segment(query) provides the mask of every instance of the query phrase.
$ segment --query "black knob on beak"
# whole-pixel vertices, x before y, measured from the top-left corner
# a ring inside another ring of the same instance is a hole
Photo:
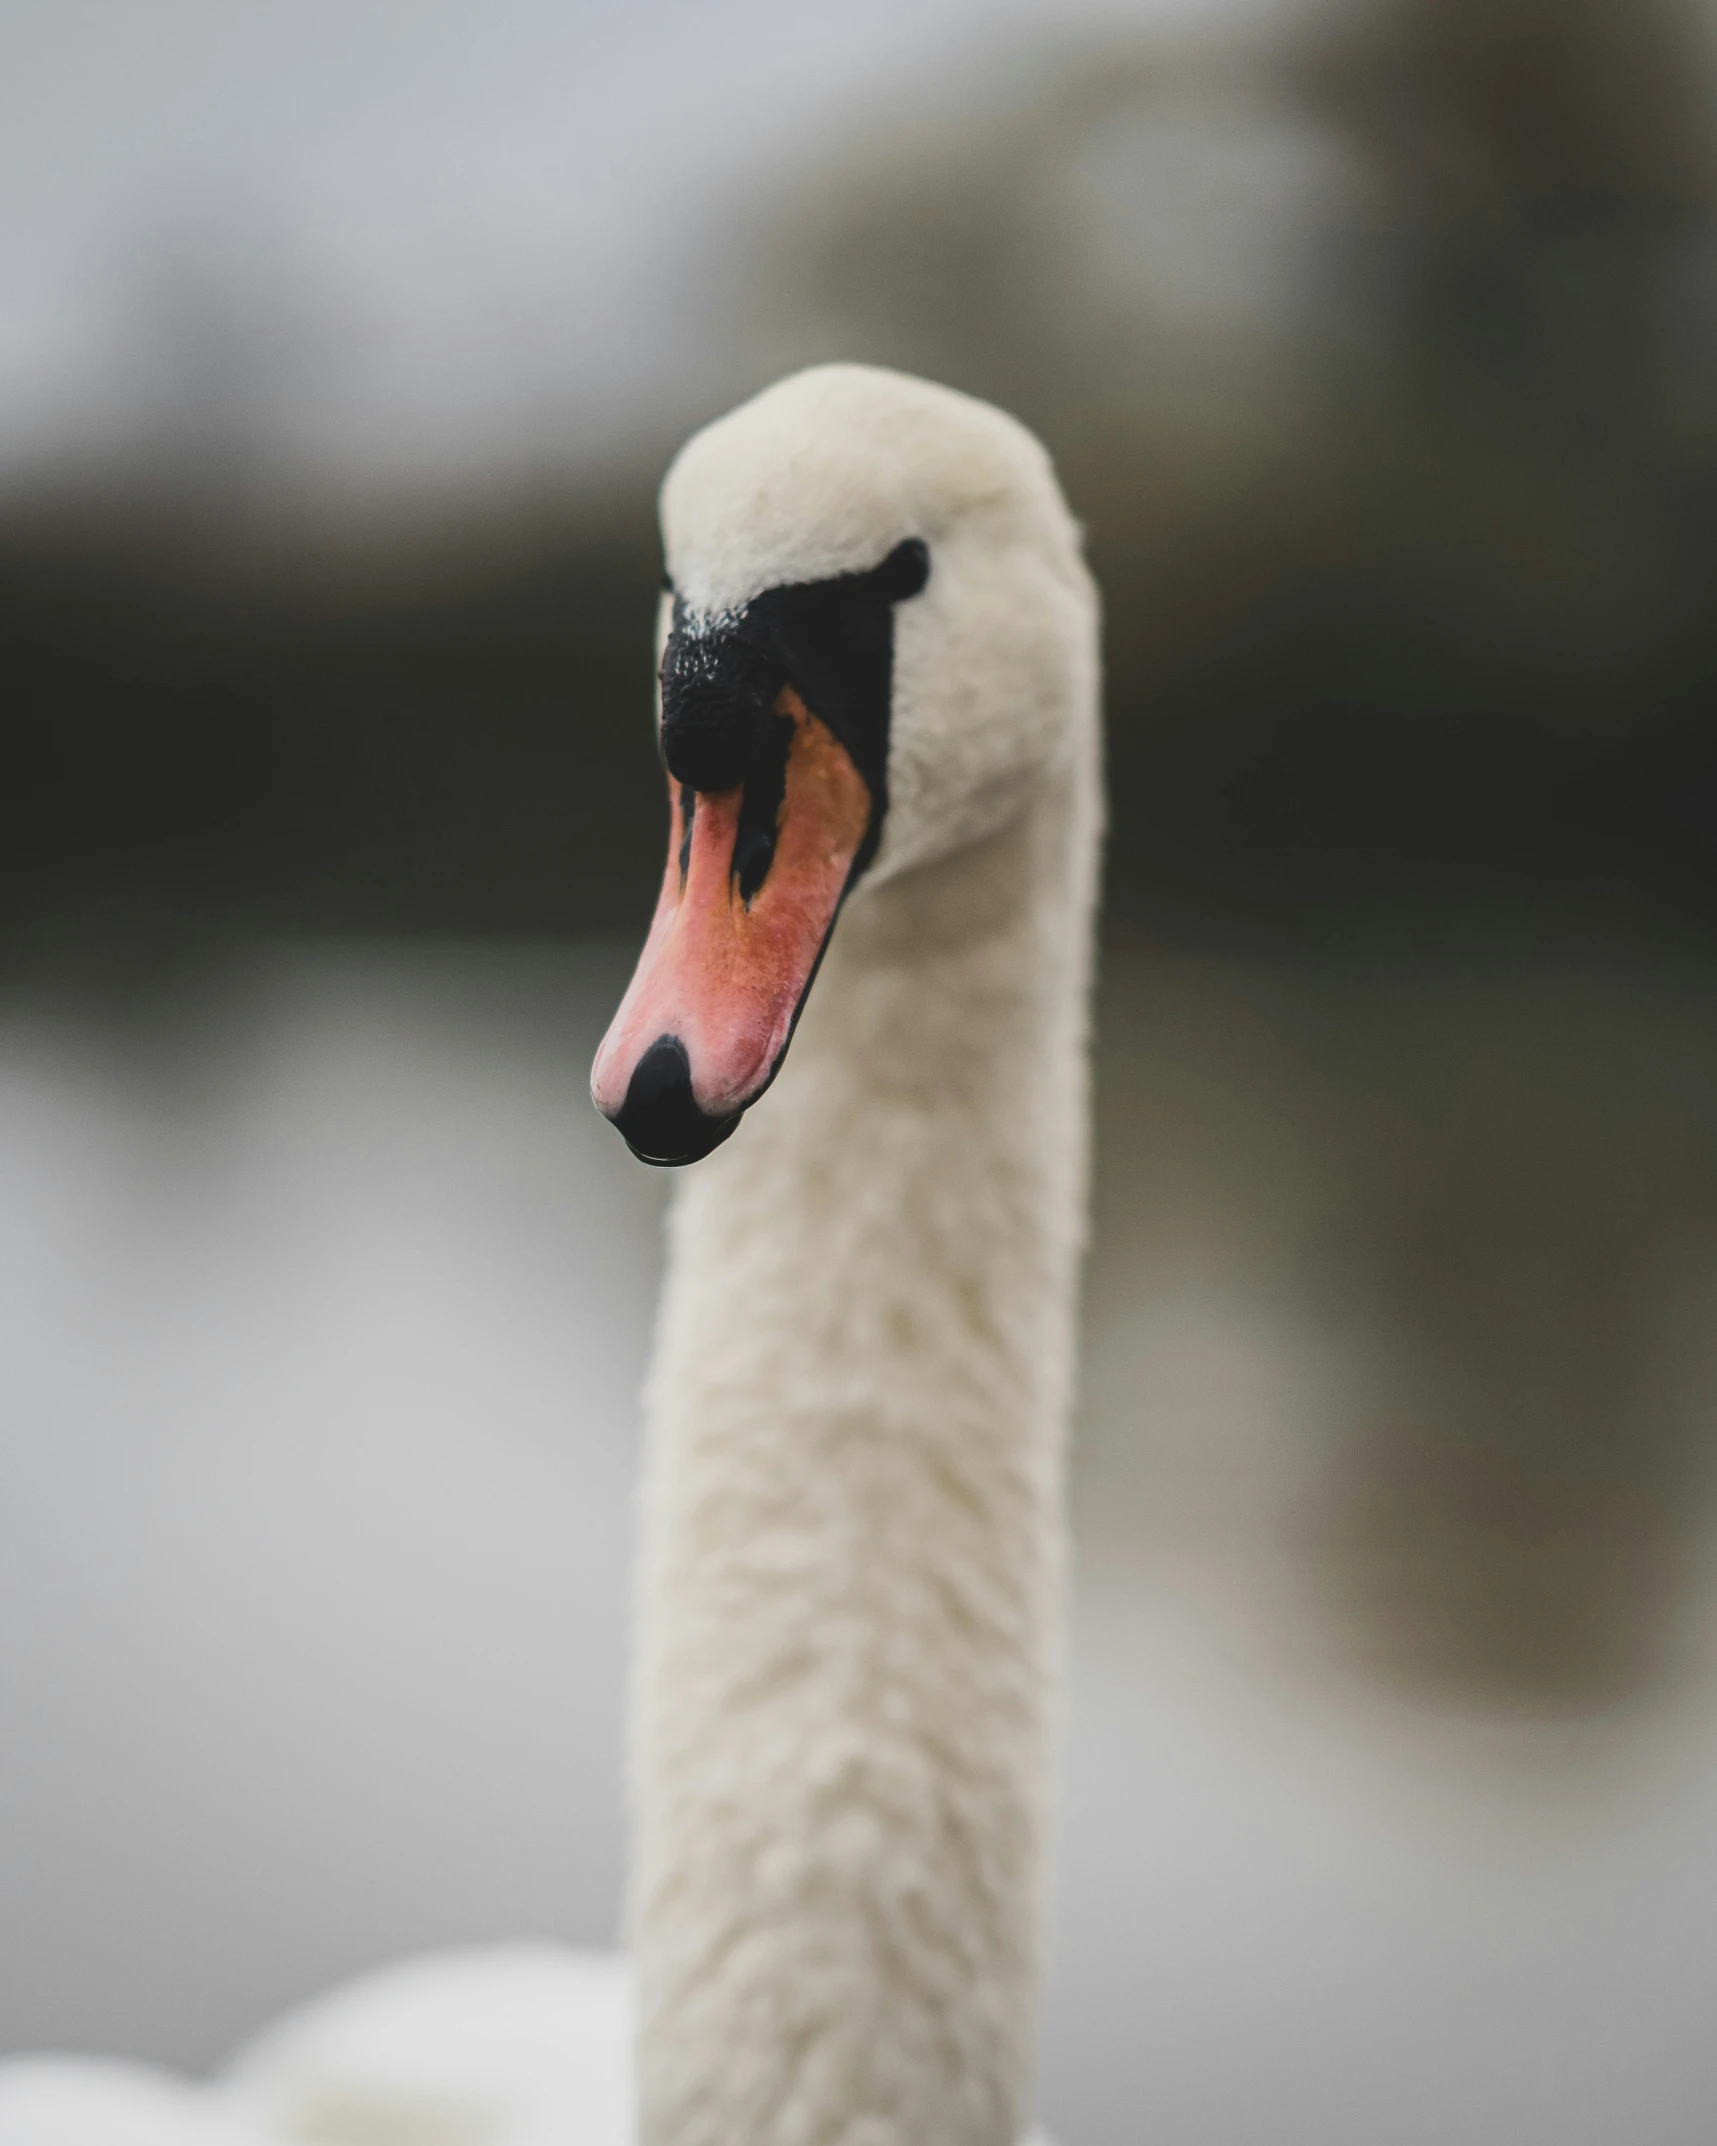
[[[698,635],[677,631],[670,636],[662,664],[662,753],[674,779],[702,792],[720,792],[742,784],[786,674],[769,649],[741,631],[724,630]]]

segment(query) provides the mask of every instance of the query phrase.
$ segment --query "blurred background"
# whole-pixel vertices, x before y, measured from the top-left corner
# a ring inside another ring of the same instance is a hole
[[[1074,1486],[1078,1595],[1042,2107],[1068,2146],[1687,2145],[1717,2095],[1717,602],[1717,12],[1696,0],[827,0],[149,0],[9,0],[0,44],[0,2048],[97,2047],[201,2067],[288,2003],[403,1950],[525,1934],[609,1942],[621,1885],[619,1743],[636,1413],[665,1191],[589,1113],[586,1067],[650,908],[664,822],[649,725],[657,477],[684,431],[795,364],[840,354],[919,369],[1015,408],[1056,452],[1106,596],[1112,803],[1098,1071],[1098,1197]]]

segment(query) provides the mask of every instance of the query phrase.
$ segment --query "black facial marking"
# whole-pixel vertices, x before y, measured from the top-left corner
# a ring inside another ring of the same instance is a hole
[[[662,661],[662,750],[672,776],[695,790],[717,791],[745,785],[734,869],[747,900],[767,871],[784,782],[785,745],[775,728],[774,702],[787,683],[839,739],[867,784],[871,799],[870,822],[848,879],[855,881],[876,851],[887,806],[887,769],[896,604],[920,593],[929,578],[930,556],[924,541],[909,537],[874,568],[816,583],[786,584],[761,593],[738,611],[698,631],[681,598],[675,598],[672,628]]]
[[[680,800],[682,819],[682,836],[678,859],[681,889],[684,890],[689,870],[696,797],[696,791],[688,784],[680,784]]]
[[[794,720],[788,715],[771,715],[764,720],[745,777],[731,870],[743,900],[749,903],[762,883],[773,860],[780,813],[785,794],[787,763],[795,732]]]

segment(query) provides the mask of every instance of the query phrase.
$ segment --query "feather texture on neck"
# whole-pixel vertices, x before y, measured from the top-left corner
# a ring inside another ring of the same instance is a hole
[[[1032,2039],[1049,1715],[1060,1620],[1061,1472],[1084,1171],[1083,1023],[1095,796],[1093,735],[1024,814],[980,843],[853,902],[836,935],[787,1065],[763,1109],[679,1190],[651,1390],[633,1756],[636,1830],[632,1933],[640,1971],[642,2146],[1012,2146],[1020,2131]]]

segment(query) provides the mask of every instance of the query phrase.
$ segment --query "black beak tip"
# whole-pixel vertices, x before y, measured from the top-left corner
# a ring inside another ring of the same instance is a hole
[[[679,1037],[667,1033],[656,1040],[637,1062],[621,1109],[611,1119],[636,1158],[654,1167],[677,1167],[700,1160],[727,1139],[737,1127],[741,1113],[716,1117],[703,1112],[693,1094],[688,1054]]]

